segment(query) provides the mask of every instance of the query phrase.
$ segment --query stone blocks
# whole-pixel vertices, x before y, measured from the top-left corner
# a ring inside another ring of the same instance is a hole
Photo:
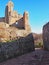
[[[28,36],[20,38],[16,40],[11,42],[7,42],[2,44],[0,42],[0,62],[7,59],[12,58],[16,56],[23,55],[24,54],[35,50],[34,45],[34,41],[32,33],[28,35]]]
[[[43,26],[43,46],[45,50],[49,50],[49,21],[47,24]]]

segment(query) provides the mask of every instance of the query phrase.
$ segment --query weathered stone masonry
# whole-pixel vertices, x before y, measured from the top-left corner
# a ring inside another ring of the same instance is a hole
[[[35,50],[34,45],[34,40],[32,34],[32,33],[27,36],[22,38],[20,38],[12,42],[8,42],[6,43],[0,44],[0,62],[10,58],[24,54],[32,51]]]
[[[24,37],[29,34],[31,33],[31,29],[29,25],[28,19],[29,17],[28,12],[24,12],[24,14],[23,15],[19,14],[17,14],[19,13],[13,10],[14,6],[13,2],[11,1],[9,1],[5,8],[5,17],[1,17],[0,20],[0,32],[1,30],[0,37],[0,41],[5,42],[8,40],[15,40],[16,38],[21,36],[21,38],[23,34],[23,38]],[[13,31],[13,29],[14,29],[14,30]],[[3,32],[3,33],[2,34],[2,32]]]
[[[45,50],[49,50],[49,22],[43,26],[43,46]]]
[[[13,2],[9,1],[7,5],[6,4],[5,13],[5,17],[1,18],[0,19],[0,62],[6,59],[16,56],[21,55],[32,51],[36,48],[34,48],[34,43],[33,34],[31,34],[31,29],[29,25],[28,18],[28,12],[24,12],[24,14],[22,15],[18,14],[17,12],[13,10],[13,6],[14,6]],[[14,40],[16,41],[11,41]],[[9,42],[10,41],[12,42]],[[4,43],[1,43],[2,42]]]

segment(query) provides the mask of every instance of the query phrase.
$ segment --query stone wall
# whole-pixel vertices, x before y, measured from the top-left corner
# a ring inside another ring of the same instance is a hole
[[[17,56],[30,52],[34,50],[35,50],[34,47],[34,41],[32,33],[28,35],[29,36],[19,38],[19,39],[11,42],[3,43],[1,44],[0,42],[0,62],[7,59]]]
[[[49,50],[49,21],[47,24],[43,26],[43,45],[45,50]]]

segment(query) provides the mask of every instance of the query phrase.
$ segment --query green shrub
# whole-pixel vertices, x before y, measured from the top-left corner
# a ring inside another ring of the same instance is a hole
[[[35,48],[43,48],[43,44],[40,42],[37,44],[35,44]]]

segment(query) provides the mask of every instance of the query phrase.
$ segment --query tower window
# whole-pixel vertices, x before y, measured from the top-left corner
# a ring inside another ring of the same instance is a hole
[[[16,26],[18,23],[19,22],[16,22]]]

